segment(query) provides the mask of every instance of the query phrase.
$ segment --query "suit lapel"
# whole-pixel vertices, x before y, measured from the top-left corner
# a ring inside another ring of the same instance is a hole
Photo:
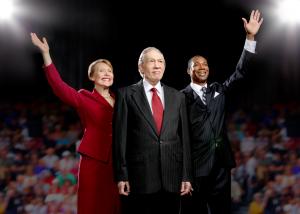
[[[206,96],[206,100],[207,106],[209,106],[211,99],[212,101],[213,92],[212,88],[209,86],[207,87]]]
[[[190,85],[188,85],[185,89],[187,95],[189,100],[191,100],[191,101],[196,103],[196,104],[201,106],[202,108],[206,106],[202,101],[198,94],[192,89]]]
[[[111,111],[113,110],[113,107],[109,104],[107,100],[99,94],[97,90],[93,89],[92,94],[93,99],[97,102],[103,104],[101,105]]]
[[[156,134],[157,132],[156,127],[151,110],[146,96],[142,82],[142,80],[136,84],[134,88],[135,92],[132,94],[132,98],[136,104],[138,108],[141,112],[142,114],[148,122]]]
[[[166,127],[167,121],[169,121],[170,115],[171,113],[172,115],[172,100],[175,100],[173,99],[172,98],[172,94],[171,92],[167,86],[163,86],[164,96],[164,109],[163,122],[162,126],[161,133],[163,133]]]
[[[195,100],[199,97],[196,92],[192,89],[190,85],[188,85],[185,89],[185,91],[188,93],[186,93],[189,98],[189,99],[194,100]]]

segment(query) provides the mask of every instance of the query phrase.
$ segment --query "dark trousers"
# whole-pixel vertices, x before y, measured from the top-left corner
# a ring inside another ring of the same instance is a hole
[[[163,191],[159,191],[159,192],[151,194],[136,194],[132,193],[131,192],[129,196],[122,196],[122,206],[123,210],[122,214],[179,214],[180,204],[180,196],[179,194],[171,193]]]
[[[208,176],[196,177],[193,184],[194,191],[191,196],[187,196],[183,197],[181,202],[182,208],[181,214],[231,214],[231,184],[230,169],[219,167],[216,163]]]

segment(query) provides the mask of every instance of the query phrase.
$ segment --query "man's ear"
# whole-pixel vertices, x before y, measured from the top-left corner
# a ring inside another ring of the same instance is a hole
[[[142,65],[140,64],[139,63],[138,68],[140,75],[144,75],[143,68],[142,70]]]
[[[188,69],[187,70],[188,75],[191,75],[191,71],[192,70]]]

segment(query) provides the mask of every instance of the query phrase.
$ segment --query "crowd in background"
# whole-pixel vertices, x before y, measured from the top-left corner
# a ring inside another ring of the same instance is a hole
[[[72,108],[59,102],[34,101],[36,102],[27,102],[0,104],[0,214],[6,213],[10,214],[19,213],[34,214],[53,213],[76,214],[76,185],[79,156],[76,151],[82,132],[78,117]],[[232,170],[232,205],[233,213],[268,214],[293,214],[300,213],[300,136],[297,136],[297,126],[300,113],[300,106],[297,102],[292,104],[279,104],[271,106],[249,108],[230,109],[228,117],[228,133],[235,155],[237,167]],[[246,208],[241,211],[242,207]]]
[[[278,105],[262,108],[255,108],[245,111],[241,109],[233,111],[229,116],[229,128],[228,132],[230,140],[234,148],[237,167],[232,170],[232,195],[233,209],[239,210],[240,206],[247,205],[249,214],[257,214],[261,213],[270,214],[293,214],[300,213],[300,137],[299,126],[300,122],[299,117],[300,113],[299,104],[295,104]]]
[[[57,213],[72,214],[76,213],[76,189],[77,173],[79,157],[76,153],[76,147],[81,134],[81,127],[78,119],[75,113],[71,108],[60,103],[37,102],[28,104],[18,103],[12,106],[8,104],[0,106],[0,213],[7,213],[11,214],[15,213],[42,214],[47,213],[51,214]]]

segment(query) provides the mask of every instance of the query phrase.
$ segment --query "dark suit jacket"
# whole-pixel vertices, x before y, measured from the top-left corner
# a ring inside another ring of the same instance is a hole
[[[189,118],[189,122],[191,134],[191,140],[192,162],[194,174],[195,177],[203,176],[207,176],[212,168],[216,157],[221,165],[226,168],[231,168],[235,166],[235,161],[227,135],[225,125],[225,108],[226,94],[236,81],[242,79],[246,72],[250,60],[254,54],[245,50],[244,50],[237,65],[234,73],[222,84],[216,82],[209,85],[207,89],[207,96],[206,94],[207,105],[204,105],[200,98],[189,85],[181,91],[186,95],[186,99]]]
[[[108,163],[111,158],[112,136],[112,125],[113,109],[105,99],[95,90],[92,92],[82,89],[78,91],[66,84],[61,78],[53,63],[51,65],[44,67],[47,79],[53,91],[62,101],[71,106],[75,108],[78,113],[84,130],[84,134],[78,149],[79,152],[100,161],[104,163]]]
[[[116,177],[118,181],[129,181],[131,192],[140,194],[149,193],[153,193],[163,189],[170,192],[177,192],[179,193],[182,181],[190,181],[191,177],[190,146],[187,116],[185,101],[185,96],[178,91],[165,85],[162,85],[164,90],[165,104],[162,129],[160,137],[157,133],[150,106],[147,100],[142,81],[136,84],[120,89],[116,95],[116,100],[114,117],[113,134],[114,157]]]

